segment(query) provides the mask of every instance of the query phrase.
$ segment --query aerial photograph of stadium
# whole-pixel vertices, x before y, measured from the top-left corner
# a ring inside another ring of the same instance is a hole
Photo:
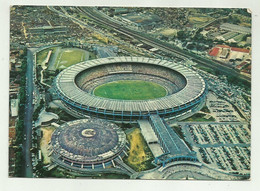
[[[251,174],[251,25],[251,10],[244,8],[183,8],[137,7],[51,6],[12,5],[10,9],[9,88],[9,173],[8,177],[45,178],[95,179],[217,180],[250,180]]]

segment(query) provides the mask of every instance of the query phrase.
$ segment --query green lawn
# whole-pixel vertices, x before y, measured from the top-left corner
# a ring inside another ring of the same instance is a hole
[[[91,60],[96,59],[96,55],[92,52],[89,52],[89,60]]]
[[[161,86],[155,83],[151,82],[144,81],[138,80],[120,80],[122,81],[118,81],[105,84],[102,85],[97,87],[94,91],[94,95],[107,98],[125,100],[139,100],[152,99],[162,97],[166,95],[166,90]]]
[[[206,105],[200,110],[206,113],[210,113],[210,111]]]
[[[41,64],[46,58],[48,54],[49,51],[52,50],[53,50],[52,53],[53,54],[56,50],[57,47],[51,47],[53,48],[48,48],[41,51],[36,54],[37,58],[36,56],[36,60],[37,64]]]
[[[86,60],[86,51],[84,50],[73,48],[69,48],[71,49],[62,49],[62,50],[59,55],[56,61],[55,65],[57,69],[67,68],[68,67],[72,65]]]

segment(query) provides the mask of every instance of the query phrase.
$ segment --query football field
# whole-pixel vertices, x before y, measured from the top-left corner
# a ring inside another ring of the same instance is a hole
[[[94,95],[101,97],[113,99],[128,100],[140,100],[153,99],[165,96],[167,93],[165,89],[161,86],[155,83],[139,80],[121,80],[119,81],[118,81],[107,83],[97,87],[94,91]]]
[[[58,56],[58,57],[55,63],[55,67],[58,69],[63,69],[68,67],[79,62],[80,62],[84,61],[88,59],[89,53],[86,51],[81,49],[73,48],[64,48],[66,49],[62,49]]]

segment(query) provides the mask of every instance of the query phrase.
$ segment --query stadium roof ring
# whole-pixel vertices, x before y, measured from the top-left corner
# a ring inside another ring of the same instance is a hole
[[[113,160],[120,156],[121,158],[125,156],[126,146],[126,136],[124,132],[115,124],[105,120],[94,118],[89,119],[82,119],[68,122],[63,124],[56,129],[53,133],[51,139],[50,146],[51,160],[59,165],[73,170],[78,168],[82,170],[87,169],[100,168],[104,168],[108,166],[112,166],[112,160]]]
[[[55,79],[54,83],[56,92],[66,106],[71,108],[79,113],[83,113],[88,115],[115,121],[134,121],[140,119],[146,118],[153,114],[157,114],[164,117],[180,114],[201,102],[205,98],[206,92],[206,85],[204,79],[196,72],[182,65],[165,60],[155,59],[143,57],[109,57],[81,62],[71,66],[61,72]],[[123,100],[98,97],[93,94],[82,89],[77,81],[78,76],[84,76],[84,72],[88,78],[92,78],[94,83],[107,76],[110,78],[114,76],[139,74],[149,76],[155,80],[158,78],[165,80],[171,81],[172,84],[176,84],[178,90],[163,97],[153,99],[141,100]],[[120,68],[120,65],[124,66],[125,68]],[[148,73],[150,69],[152,73]],[[95,71],[93,75],[91,71]]]

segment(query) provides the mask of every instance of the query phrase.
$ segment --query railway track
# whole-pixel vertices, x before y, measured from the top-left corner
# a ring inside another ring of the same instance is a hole
[[[111,28],[117,32],[121,33],[121,34],[133,37],[149,45],[159,49],[165,52],[173,54],[177,57],[181,58],[182,59],[189,59],[199,64],[219,71],[227,75],[238,77],[243,80],[250,82],[251,78],[247,76],[242,75],[231,66],[228,65],[220,62],[209,60],[205,58],[200,57],[189,52],[178,48],[171,45],[167,43],[163,42],[160,41],[142,33],[126,27],[122,24],[108,17],[106,17],[102,14],[96,11],[91,7],[74,7],[76,10],[84,14],[97,23],[107,26]]]

